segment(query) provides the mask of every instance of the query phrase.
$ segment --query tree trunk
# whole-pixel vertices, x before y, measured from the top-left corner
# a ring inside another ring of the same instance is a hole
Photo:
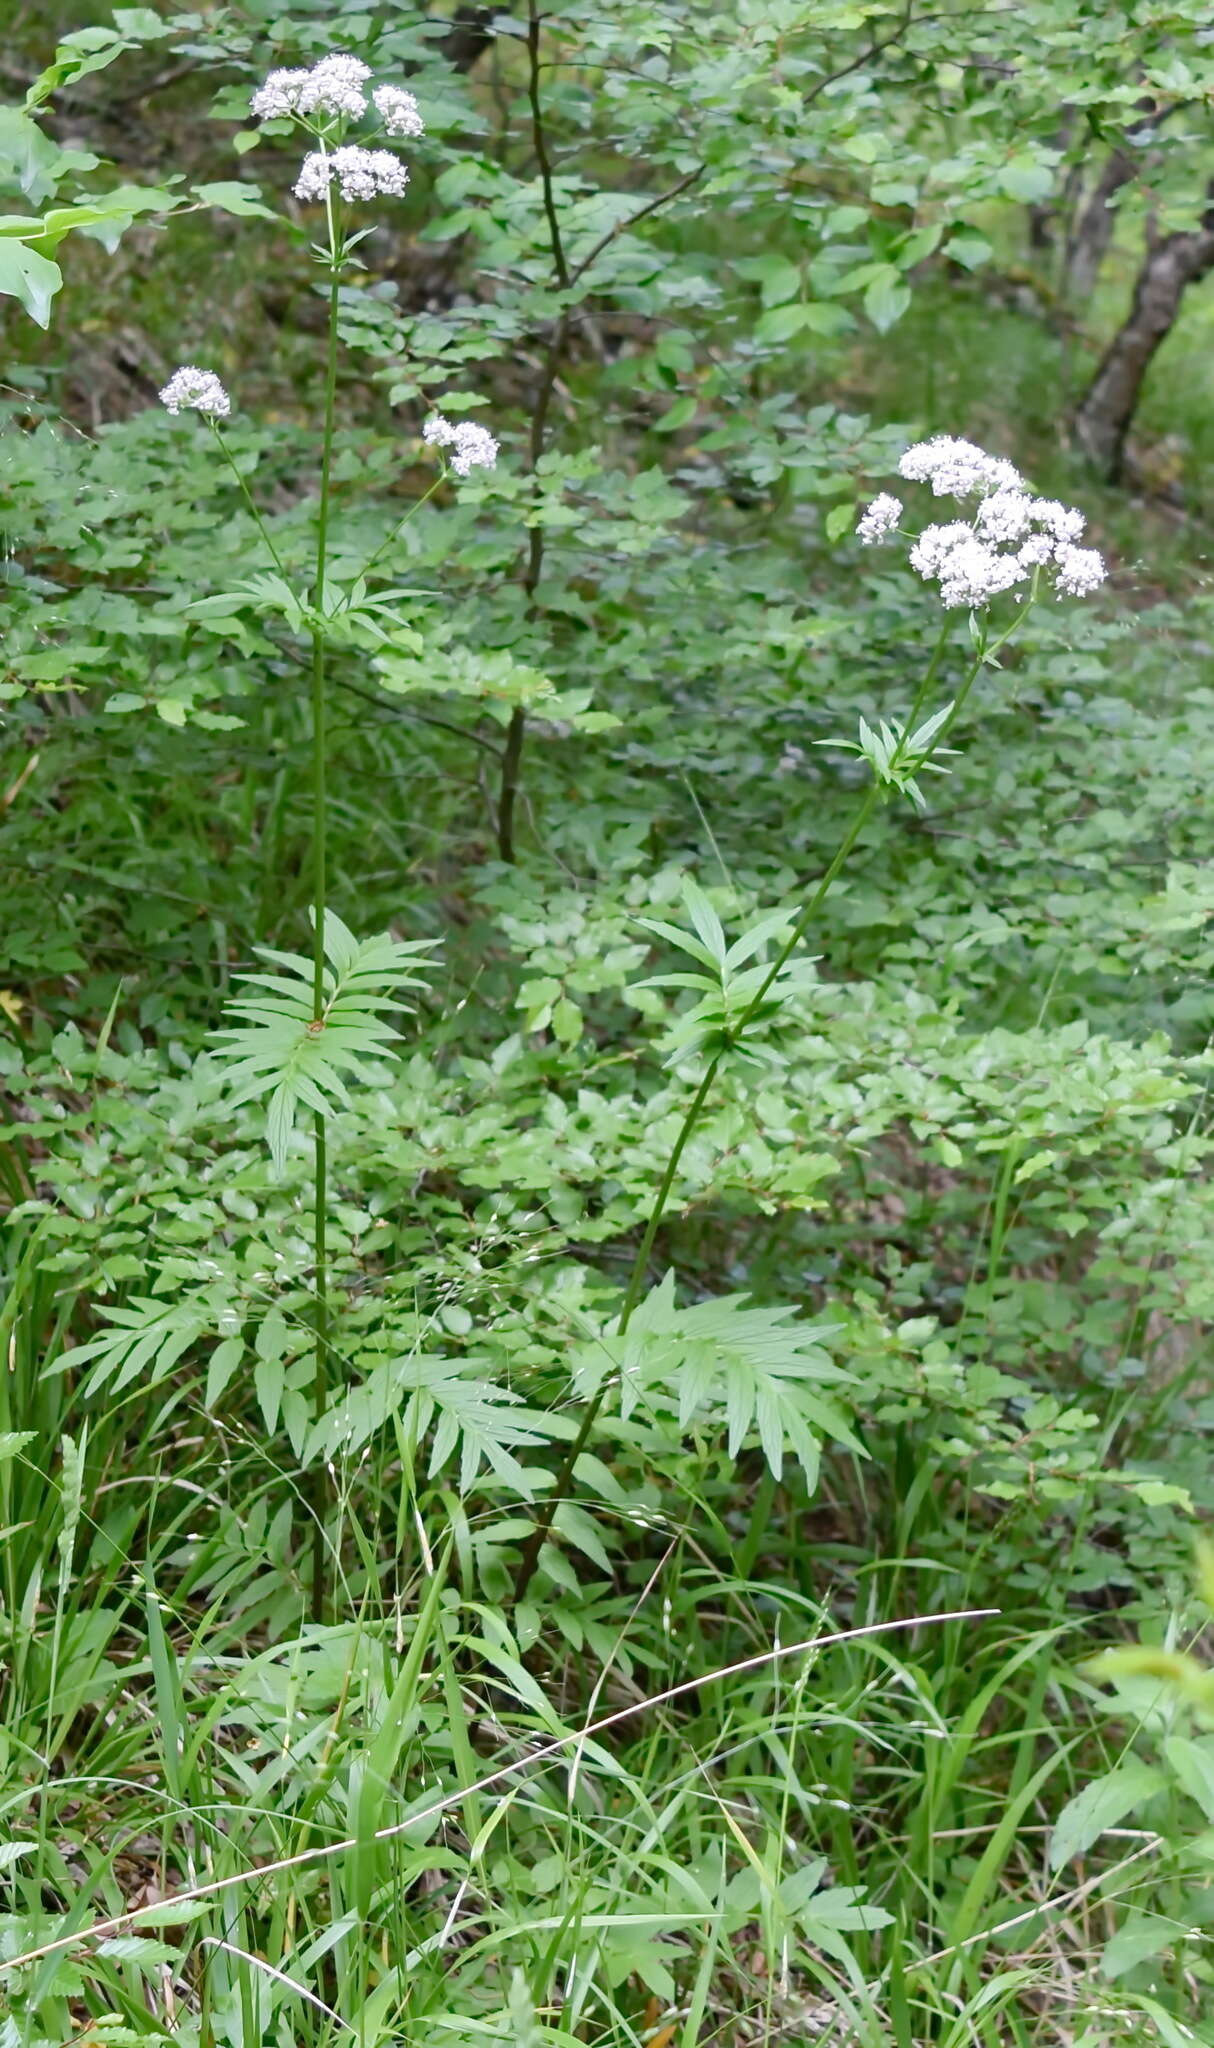
[[[1074,418],[1076,441],[1111,481],[1121,474],[1126,437],[1138,403],[1146,373],[1158,348],[1174,326],[1185,289],[1214,268],[1214,208],[1211,204],[1199,227],[1150,240],[1138,275],[1129,316],[1112,339]]]
[[[1116,210],[1111,203],[1119,190],[1136,175],[1140,161],[1118,148],[1108,158],[1095,185],[1082,205],[1076,209],[1066,240],[1061,291],[1064,299],[1070,307],[1081,306],[1090,296],[1110,244],[1116,220]]]
[[[493,41],[495,33],[493,23],[496,10],[490,5],[461,4],[457,6],[449,31],[438,41],[438,50],[458,71],[469,72],[475,67],[480,57]]]

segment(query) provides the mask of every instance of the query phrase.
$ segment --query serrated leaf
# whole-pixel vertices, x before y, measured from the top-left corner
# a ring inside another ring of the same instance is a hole
[[[158,1970],[164,1964],[180,1965],[180,1951],[170,1945],[144,1936],[129,1934],[113,1936],[99,1944],[98,1953],[112,1960],[131,1963],[146,1970]]]
[[[210,1410],[216,1405],[240,1365],[244,1351],[243,1338],[232,1336],[224,1339],[217,1345],[210,1358],[203,1404]]]
[[[107,1383],[117,1393],[139,1377],[148,1388],[163,1380],[190,1346],[213,1332],[226,1303],[214,1288],[210,1288],[175,1300],[133,1295],[126,1304],[108,1309],[109,1327],[82,1345],[61,1353],[51,1371],[58,1372],[92,1363],[94,1370],[85,1378],[82,1391],[87,1398]]]
[[[468,1491],[484,1466],[520,1497],[531,1498],[535,1483],[514,1455],[517,1450],[541,1446],[566,1433],[563,1425],[524,1404],[520,1395],[492,1379],[483,1360],[415,1352],[379,1361],[360,1384],[346,1390],[320,1421],[309,1447],[309,1457],[355,1453],[394,1417],[417,1442],[432,1435],[429,1471],[433,1477],[458,1453],[461,1492]]]

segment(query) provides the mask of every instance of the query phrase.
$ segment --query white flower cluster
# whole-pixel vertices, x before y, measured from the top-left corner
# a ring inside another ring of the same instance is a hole
[[[455,474],[466,477],[474,467],[494,468],[500,445],[484,427],[473,421],[453,422],[436,413],[425,422],[422,439],[429,445],[452,449],[449,465]]]
[[[211,418],[226,418],[231,412],[230,397],[216,374],[192,365],[185,365],[176,370],[158,394],[169,413],[176,415],[183,409],[193,409]]]
[[[371,74],[369,66],[347,53],[332,53],[309,69],[281,69],[272,71],[251,99],[251,112],[259,121],[285,117],[296,113],[359,117],[367,110],[367,100],[362,88]]]
[[[392,152],[385,150],[368,150],[355,145],[343,145],[330,153],[323,150],[311,152],[305,157],[294,188],[295,195],[302,201],[323,200],[336,177],[342,198],[347,201],[372,199],[379,194],[402,196],[408,184],[408,170]]]
[[[899,462],[899,475],[910,481],[930,481],[934,495],[980,499],[971,519],[926,526],[910,548],[910,564],[924,579],[938,583],[943,606],[980,609],[997,596],[1029,581],[1034,572],[1052,566],[1057,594],[1082,596],[1098,588],[1105,578],[1105,565],[1098,551],[1077,546],[1087,523],[1082,512],[1057,501],[1034,498],[1013,465],[965,440],[942,435],[908,449]],[[875,498],[857,524],[857,537],[867,545],[885,538],[898,524],[903,508],[897,499],[884,493]]]
[[[273,70],[253,95],[250,103],[252,115],[261,121],[295,116],[348,117],[356,120],[366,114],[369,104],[364,88],[372,73],[368,64],[348,53],[336,52],[324,57],[309,69],[293,68]],[[386,83],[373,89],[370,97],[387,136],[395,138],[416,138],[424,133],[424,123],[416,97],[404,88]]]
[[[405,89],[390,84],[374,88],[372,99],[387,135],[396,138],[415,138],[424,134],[424,124],[416,97]]]

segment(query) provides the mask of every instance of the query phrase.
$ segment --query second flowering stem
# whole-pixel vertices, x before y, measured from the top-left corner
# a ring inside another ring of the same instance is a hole
[[[643,1297],[650,1257],[683,1156],[703,1116],[725,1054],[721,1051],[710,1060],[679,1127],[637,1249],[614,1335],[623,1338]],[[795,949],[801,944],[881,800],[883,785],[874,778],[869,784],[844,837],[766,975],[734,1028],[733,1044],[740,1043]],[[523,1598],[538,1565],[540,1553],[571,1482],[612,1382],[607,1378],[590,1402],[549,1496],[523,1547],[514,1586],[514,1600]],[[983,645],[966,673],[957,695],[920,765],[925,765],[956,724],[979,671],[995,650]],[[914,730],[940,666],[949,632],[946,620],[906,722],[892,768]],[[1001,646],[1024,615],[1024,611],[995,645]]]
[[[313,979],[313,1028],[318,1034],[324,1030],[325,994],[325,916],[327,905],[327,731],[326,656],[324,624],[331,480],[336,402],[339,284],[338,256],[330,212],[330,276],[322,453],[311,643]],[[314,1411],[318,1424],[326,1402],[329,1329],[327,1250],[327,1147],[324,1115],[314,1112]],[[327,1575],[325,1557],[327,1492],[323,1464],[313,1469],[310,1502],[313,1517],[310,1610],[313,1621],[323,1620],[327,1603]]]

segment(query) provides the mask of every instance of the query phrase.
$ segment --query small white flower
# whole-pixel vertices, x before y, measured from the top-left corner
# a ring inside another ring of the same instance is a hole
[[[278,69],[269,73],[264,83],[252,96],[249,108],[254,117],[263,121],[292,115],[300,106],[300,91],[312,75],[305,69]]]
[[[423,440],[430,445],[451,449],[450,466],[455,474],[466,477],[474,467],[494,468],[500,444],[484,427],[473,421],[451,422],[439,413],[428,418],[423,428]]]
[[[366,111],[367,102],[362,87],[371,74],[369,65],[346,53],[331,53],[313,66],[300,92],[299,104],[302,111],[334,116],[345,115],[357,118]]]
[[[1058,567],[1056,582],[1059,595],[1084,596],[1095,590],[1105,581],[1106,569],[1102,556],[1097,550],[1077,548],[1063,541],[1055,548]]]
[[[1035,510],[1033,500],[1022,490],[1000,489],[982,501],[977,510],[976,526],[983,539],[989,542],[1008,542],[1018,540],[1028,532]]]
[[[858,522],[855,536],[867,546],[880,541],[897,527],[903,508],[900,500],[888,493],[880,493],[868,506]]]
[[[378,194],[401,197],[408,184],[408,170],[391,151],[368,150],[348,144],[331,152],[315,151],[306,155],[294,188],[295,195],[303,201],[324,199],[333,178],[337,179],[342,198],[346,200],[370,200]]]
[[[1047,500],[1038,500],[1033,503],[1033,521],[1058,540],[1074,544],[1081,538],[1087,523],[1084,514],[1076,508],[1066,506],[1057,501]]]
[[[414,138],[424,134],[424,124],[416,97],[406,89],[391,85],[384,85],[374,89],[372,99],[387,135],[398,138]]]
[[[192,365],[179,367],[159,393],[160,400],[171,414],[177,414],[183,409],[194,409],[210,418],[226,418],[231,412],[230,397],[215,373]]]

